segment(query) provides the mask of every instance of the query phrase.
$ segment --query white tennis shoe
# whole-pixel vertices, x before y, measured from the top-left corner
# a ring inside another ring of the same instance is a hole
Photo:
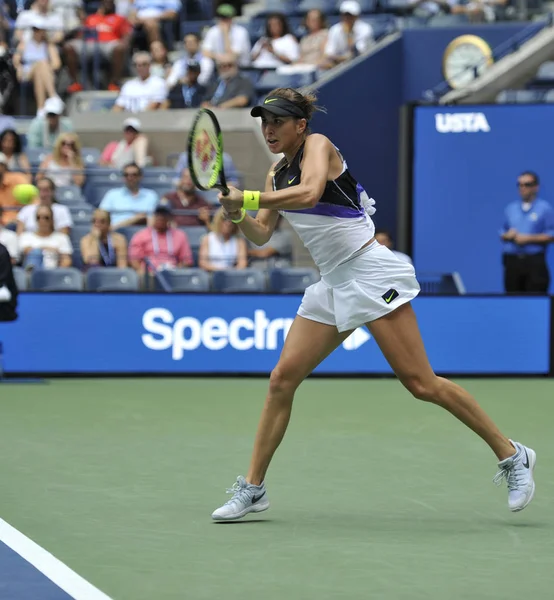
[[[508,501],[509,509],[513,512],[517,512],[522,510],[532,501],[535,491],[535,483],[533,477],[533,473],[536,462],[536,455],[535,451],[519,443],[510,440],[516,449],[516,453],[512,456],[502,461],[498,465],[500,469],[493,479],[494,484],[500,485],[503,479],[506,479],[508,490]]]
[[[248,483],[243,476],[239,476],[232,488],[227,489],[227,493],[233,494],[230,500],[213,512],[212,518],[217,521],[226,521],[237,520],[252,512],[255,513],[264,511],[269,508],[269,502],[264,483],[258,486],[253,485]]]

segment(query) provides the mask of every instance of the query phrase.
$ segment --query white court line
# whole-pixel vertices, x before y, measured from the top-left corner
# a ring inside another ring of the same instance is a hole
[[[76,600],[113,600],[96,588],[47,551],[2,519],[0,519],[0,540],[43,574],[61,589]]]

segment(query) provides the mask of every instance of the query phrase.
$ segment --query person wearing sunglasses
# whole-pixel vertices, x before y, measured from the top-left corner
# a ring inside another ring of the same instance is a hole
[[[37,182],[46,177],[52,180],[57,187],[61,187],[73,185],[82,187],[85,181],[84,165],[81,153],[81,146],[77,134],[73,133],[62,133],[57,139],[52,153],[46,156],[39,167],[39,171],[36,177]]]
[[[36,211],[37,228],[35,232],[24,232],[20,237],[20,247],[24,259],[23,263],[26,269],[38,268],[49,269],[60,267],[71,267],[73,248],[69,237],[65,234],[54,230],[52,207],[41,205]]]
[[[127,244],[126,239],[122,234],[110,231],[111,223],[110,214],[106,211],[98,208],[93,215],[91,232],[81,239],[80,246],[83,263],[87,266],[99,266],[123,268],[127,267]]]
[[[550,277],[546,261],[546,253],[547,245],[554,241],[554,210],[548,202],[538,197],[540,181],[538,175],[531,171],[525,171],[518,177],[517,186],[521,200],[512,202],[506,207],[504,215],[504,225],[500,233],[503,245],[504,286],[507,293],[530,293],[547,294],[549,286]]]

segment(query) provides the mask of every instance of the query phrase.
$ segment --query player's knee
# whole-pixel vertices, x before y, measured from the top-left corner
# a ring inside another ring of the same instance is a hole
[[[438,393],[438,387],[439,381],[436,376],[424,378],[418,375],[412,375],[402,380],[404,385],[411,394],[417,399],[430,402],[436,401]]]
[[[278,364],[273,370],[270,376],[269,386],[271,395],[287,393],[293,393],[299,384],[296,379],[292,370]]]

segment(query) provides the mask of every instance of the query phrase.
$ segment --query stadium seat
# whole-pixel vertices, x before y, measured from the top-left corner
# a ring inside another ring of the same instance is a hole
[[[230,293],[243,293],[262,292],[266,291],[266,277],[265,272],[255,269],[244,269],[240,270],[215,271],[212,279],[214,291]]]
[[[90,232],[91,228],[91,223],[87,224],[76,224],[71,228],[70,235],[70,239],[72,243],[74,249],[80,248],[80,242],[82,238]]]
[[[18,267],[14,267],[13,270],[14,277],[17,289],[20,291],[26,290],[28,289],[27,272],[22,268]]]
[[[176,179],[176,175],[175,170],[169,167],[146,167],[143,172],[143,184],[145,187],[149,187],[151,182],[167,184],[172,185],[174,180]]]
[[[83,278],[81,273],[76,268],[59,268],[57,269],[37,269],[32,272],[30,289],[44,291],[83,291]]]
[[[85,201],[82,195],[81,187],[74,185],[66,186],[60,187],[56,189],[56,199],[60,204],[71,205],[77,204],[81,204]]]
[[[121,170],[109,167],[94,165],[87,165],[87,183],[90,181],[94,181],[107,182],[117,184],[123,180]]]
[[[302,0],[298,5],[297,9],[297,13],[304,14],[312,9],[319,9],[325,14],[337,12],[337,6],[335,0]]]
[[[465,289],[459,273],[418,273],[418,281],[420,284],[422,294],[437,295],[460,295],[465,293]]]
[[[100,292],[107,291],[137,291],[139,288],[139,279],[137,274],[132,268],[94,267],[90,269],[86,275],[86,286],[87,290]]]
[[[270,71],[265,73],[258,82],[255,87],[257,94],[264,94],[272,90],[272,89],[284,87],[299,88],[307,86],[311,84],[315,81],[316,77],[315,71],[311,72],[284,74]]]
[[[516,104],[535,103],[542,102],[545,94],[543,90],[504,90],[497,95],[496,99],[496,103],[503,104]]]
[[[117,184],[109,183],[105,182],[103,183],[95,183],[92,185],[87,185],[85,188],[85,194],[87,202],[88,202],[95,207],[99,206],[103,198],[107,192],[115,187],[120,187],[121,184]]]
[[[46,148],[26,148],[25,152],[29,160],[31,167],[38,167],[40,164],[49,153]]]
[[[179,229],[185,233],[190,245],[195,247],[199,247],[201,240],[207,232],[206,228],[202,226],[188,226],[186,227],[179,227]]]
[[[77,204],[68,206],[74,225],[90,225],[92,219],[93,209],[90,205],[86,204]]]
[[[130,243],[133,236],[139,231],[145,228],[144,224],[143,226],[132,226],[124,227],[117,229],[117,232],[123,235],[126,239],[128,244]]]
[[[81,152],[85,166],[85,167],[93,164],[97,164],[100,158],[101,152],[98,148],[90,147],[82,148]]]
[[[201,269],[193,268],[191,269],[185,269],[165,270],[160,272],[161,276],[165,278],[173,292],[208,292],[210,289],[210,274]],[[157,278],[155,278],[155,289],[159,291],[164,289]]]
[[[309,268],[286,268],[282,269],[274,269],[269,272],[269,281],[270,291],[278,293],[303,293],[307,287],[317,282],[320,278],[317,270]]]
[[[539,68],[535,77],[531,83],[532,86],[549,87],[554,87],[554,62],[548,61],[549,62],[542,63]]]

